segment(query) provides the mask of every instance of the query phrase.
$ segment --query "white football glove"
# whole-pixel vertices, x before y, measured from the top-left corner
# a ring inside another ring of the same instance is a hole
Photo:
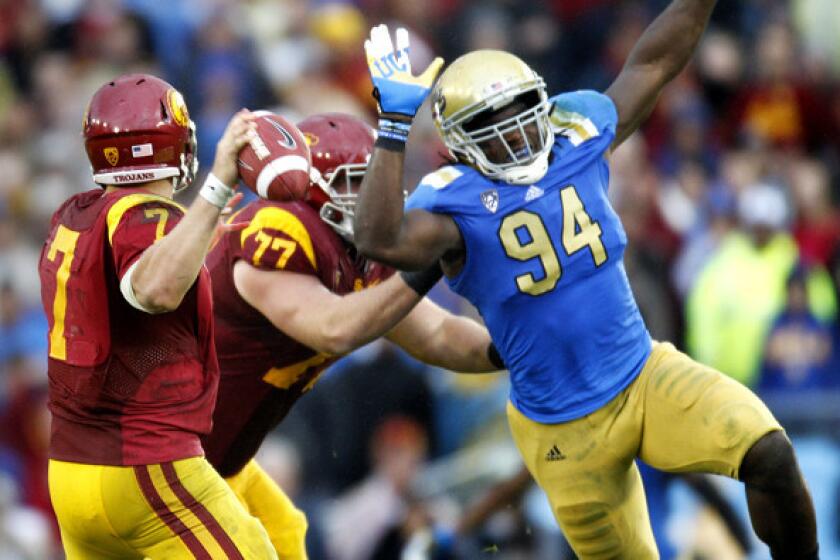
[[[443,59],[439,57],[435,58],[422,74],[414,77],[408,55],[409,49],[409,34],[405,28],[396,29],[396,50],[392,42],[388,28],[384,23],[371,28],[370,37],[364,44],[369,69],[374,87],[373,94],[378,103],[380,116],[384,119],[396,120],[410,123],[423,101],[427,96],[437,75],[443,64]]]

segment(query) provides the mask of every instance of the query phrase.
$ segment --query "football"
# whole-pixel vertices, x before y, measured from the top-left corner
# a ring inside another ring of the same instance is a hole
[[[262,198],[278,201],[301,200],[305,199],[309,188],[311,160],[310,150],[303,135],[295,125],[285,118],[268,111],[255,111],[257,128],[257,136],[240,151],[238,162],[239,175],[243,184]]]

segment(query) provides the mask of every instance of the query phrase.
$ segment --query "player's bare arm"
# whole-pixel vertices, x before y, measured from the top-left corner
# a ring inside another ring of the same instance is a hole
[[[497,371],[502,368],[491,361],[489,349],[492,342],[486,328],[470,318],[453,315],[425,297],[386,337],[397,344],[417,359],[426,363],[461,373],[481,373]]]
[[[333,293],[314,276],[279,270],[272,271],[259,269],[240,259],[234,266],[234,280],[236,288],[245,301],[258,310],[280,330],[296,340],[317,351],[333,355],[345,354],[383,335],[397,324],[422,297],[397,274],[376,286],[344,295]]]
[[[404,213],[402,182],[404,151],[385,148],[378,142],[363,180],[358,202],[354,227],[355,233],[355,245],[361,253],[375,260],[406,270],[415,270],[427,267],[450,250],[462,250],[463,244],[459,229],[451,217],[419,210]]]
[[[356,247],[366,256],[402,269],[415,270],[428,267],[448,251],[462,249],[462,242],[459,230],[450,217],[422,211],[403,212],[403,195],[402,184],[405,142],[413,119],[419,106],[428,94],[431,84],[444,62],[438,58],[419,76],[413,76],[408,58],[408,35],[405,29],[397,29],[395,49],[386,26],[380,25],[373,29],[365,47],[380,112],[380,132],[368,170],[363,180],[354,222]]]
[[[663,88],[683,70],[692,56],[711,16],[716,0],[673,0],[669,6],[650,24],[632,50],[621,72],[605,93],[615,102],[618,113],[618,122],[616,136],[612,146],[613,150],[637,130],[651,112]]]
[[[130,283],[137,301],[142,308],[153,313],[167,312],[177,308],[197,277],[216,230],[220,214],[232,196],[232,187],[237,181],[236,157],[239,151],[250,139],[254,133],[253,115],[248,111],[243,109],[233,117],[218,144],[215,159],[211,173],[217,184],[207,183],[182,219],[169,234],[147,249],[139,259],[131,272]],[[208,196],[203,196],[206,188],[213,188]],[[229,190],[223,194],[219,194],[225,189]]]

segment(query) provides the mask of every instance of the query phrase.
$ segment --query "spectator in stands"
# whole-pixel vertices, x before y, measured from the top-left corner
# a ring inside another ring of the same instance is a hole
[[[39,309],[33,306],[28,306],[24,303],[8,281],[0,281],[0,370],[11,362],[13,358],[18,357],[23,358],[42,359],[46,352],[46,340],[43,334],[47,325],[45,316]]]
[[[332,558],[339,560],[366,560],[372,558],[398,558],[404,542],[399,536],[400,530],[406,522],[410,522],[416,510],[410,492],[410,484],[427,457],[428,445],[426,432],[417,422],[401,416],[393,416],[383,421],[371,440],[373,468],[369,476],[336,500],[327,517],[326,529],[328,546]]]
[[[758,386],[759,391],[782,391],[822,389],[840,385],[840,376],[829,368],[834,350],[831,327],[817,318],[809,309],[807,291],[808,271],[805,266],[799,265],[794,268],[787,282],[787,288],[785,308],[776,318],[768,336],[760,380]]]
[[[827,108],[817,89],[803,78],[796,37],[785,23],[770,21],[760,30],[754,50],[755,72],[736,94],[728,110],[728,115],[722,123],[729,141],[739,141],[748,145],[797,150],[815,149],[830,135],[828,127],[830,120],[826,118]]]
[[[797,259],[797,248],[792,238],[785,230],[788,218],[787,202],[781,189],[760,183],[745,190],[738,199],[737,214],[742,229],[729,233],[701,272],[688,298],[686,314],[688,350],[696,359],[724,372],[745,384],[752,385],[756,381],[766,336],[774,317],[783,307],[785,282]]]
[[[788,171],[792,197],[795,203],[797,213],[793,227],[793,234],[799,248],[802,260],[808,264],[827,265],[840,240],[840,214],[832,204],[831,198],[829,170],[825,164],[815,159],[802,159],[793,162]]]

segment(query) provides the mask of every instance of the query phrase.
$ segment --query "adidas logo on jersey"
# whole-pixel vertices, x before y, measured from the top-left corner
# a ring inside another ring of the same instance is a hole
[[[557,461],[565,459],[566,457],[555,444],[548,452],[545,457],[546,461]]]
[[[539,187],[535,185],[531,185],[527,190],[525,196],[525,201],[528,202],[540,197],[544,195],[544,190]]]

